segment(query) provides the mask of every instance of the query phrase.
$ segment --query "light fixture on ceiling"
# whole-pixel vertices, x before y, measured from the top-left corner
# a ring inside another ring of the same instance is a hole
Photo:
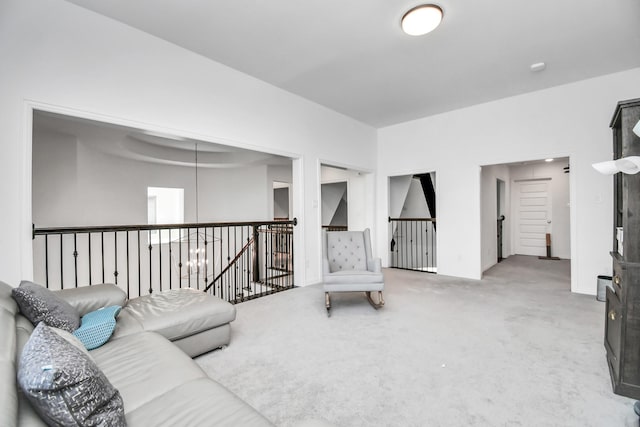
[[[549,158],[545,159],[545,162],[552,162],[555,160],[552,158]]]
[[[406,12],[401,21],[401,25],[404,32],[409,35],[416,36],[420,36],[429,33],[439,26],[443,17],[443,11],[439,6],[432,4],[425,4],[413,8]]]

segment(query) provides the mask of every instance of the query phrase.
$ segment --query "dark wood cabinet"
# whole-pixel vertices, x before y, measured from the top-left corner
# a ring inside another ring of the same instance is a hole
[[[640,400],[640,174],[632,174],[616,173],[614,177],[614,211],[613,250],[611,254],[613,261],[613,273],[612,288],[607,289],[605,319],[605,346],[613,390],[617,394]],[[640,156],[640,137],[634,134],[632,129],[640,119],[640,99],[619,102],[610,125],[613,131],[613,147],[614,159],[632,156]],[[619,241],[621,227],[623,241]]]

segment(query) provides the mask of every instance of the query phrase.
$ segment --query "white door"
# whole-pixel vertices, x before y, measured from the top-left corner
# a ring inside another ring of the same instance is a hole
[[[551,214],[550,179],[544,180],[529,180],[516,182],[516,206],[514,218],[516,227],[515,226],[516,254],[539,256],[546,256],[546,234],[551,232]]]

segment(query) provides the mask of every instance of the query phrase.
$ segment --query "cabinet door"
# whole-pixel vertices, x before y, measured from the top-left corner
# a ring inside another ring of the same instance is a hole
[[[607,358],[612,377],[614,384],[619,383],[620,379],[620,372],[619,372],[621,353],[621,329],[623,314],[623,308],[617,295],[611,288],[607,287],[606,292],[606,301],[605,340],[605,345],[607,352]]]

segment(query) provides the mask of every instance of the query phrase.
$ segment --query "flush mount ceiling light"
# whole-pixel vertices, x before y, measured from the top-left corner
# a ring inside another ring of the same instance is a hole
[[[418,36],[426,34],[438,27],[443,17],[443,11],[439,6],[431,4],[426,4],[415,7],[409,10],[403,17],[401,21],[401,25],[404,32],[409,35]]]

